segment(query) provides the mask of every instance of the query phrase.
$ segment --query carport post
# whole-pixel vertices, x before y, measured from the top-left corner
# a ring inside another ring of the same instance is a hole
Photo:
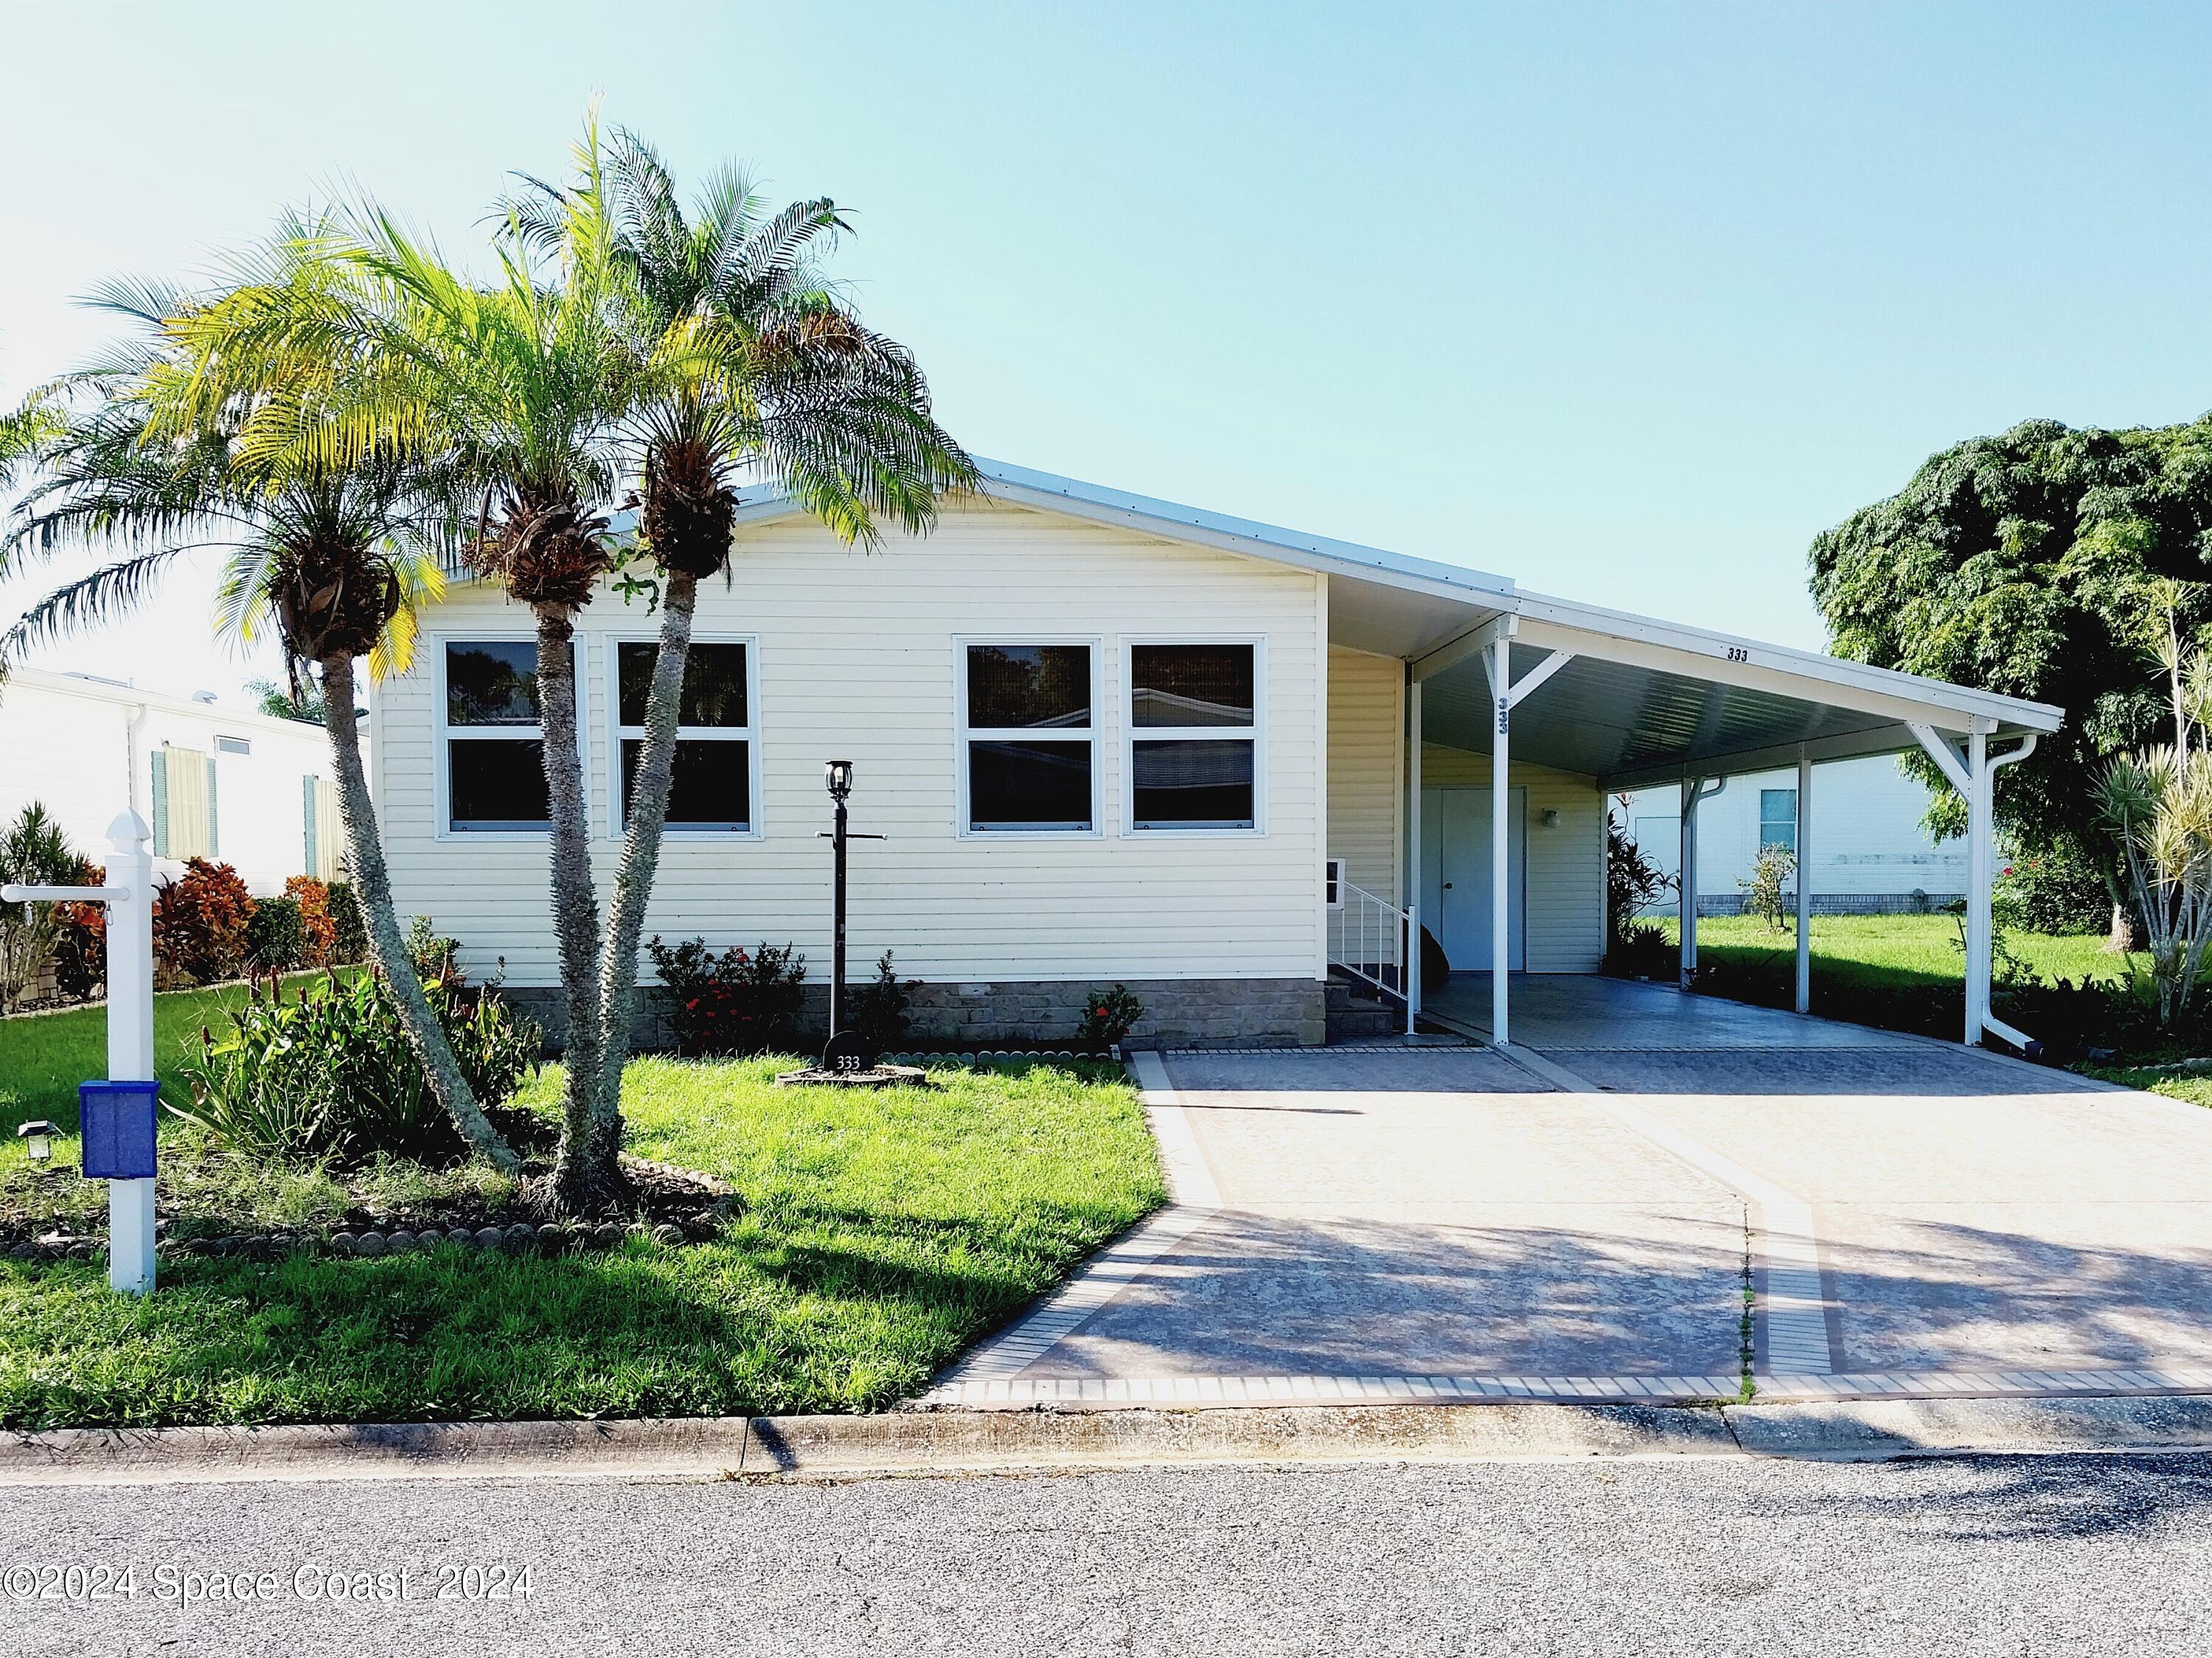
[[[1679,894],[1680,913],[1679,985],[1688,989],[1694,975],[1697,962],[1697,813],[1700,802],[1723,791],[1727,779],[1714,780],[1701,777],[1685,777],[1681,786],[1680,813],[1681,817]]]
[[[1979,1046],[1990,1010],[1991,924],[1990,887],[1991,884],[1992,799],[1986,735],[1978,720],[1967,741],[1969,832],[1968,902],[1966,921],[1964,1041],[1970,1046]]]
[[[1508,1042],[1508,987],[1510,956],[1510,846],[1508,823],[1510,709],[1513,701],[1510,672],[1510,639],[1502,635],[1492,645],[1490,683],[1495,706],[1492,773],[1492,869],[1490,888],[1492,914],[1492,1029],[1493,1044],[1501,1047]]]
[[[1402,891],[1406,910],[1405,954],[1401,963],[1401,983],[1406,992],[1406,1034],[1409,1038],[1417,1033],[1421,994],[1420,966],[1422,946],[1419,900],[1422,864],[1421,825],[1422,801],[1423,683],[1412,678],[1407,690],[1409,743],[1407,875]]]
[[[1808,750],[1801,744],[1798,754],[1794,859],[1796,886],[1796,947],[1795,1011],[1802,1015],[1809,1011],[1810,975],[1810,932],[1812,914],[1809,838],[1812,763]]]

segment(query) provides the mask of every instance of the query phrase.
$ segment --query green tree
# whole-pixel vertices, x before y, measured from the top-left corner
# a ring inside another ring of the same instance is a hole
[[[574,623],[616,560],[605,509],[620,476],[619,426],[640,395],[634,288],[610,258],[613,231],[602,215],[542,258],[515,234],[497,239],[495,276],[475,281],[370,203],[343,213],[331,232],[299,245],[296,280],[240,291],[209,313],[197,341],[211,361],[234,356],[283,365],[343,404],[340,417],[325,427],[293,430],[282,396],[270,398],[243,440],[281,452],[300,446],[343,463],[384,452],[444,477],[450,491],[473,502],[456,555],[476,575],[499,582],[536,620],[538,696],[548,791],[550,900],[567,1018],[563,1122],[552,1196],[566,1213],[599,1213],[620,1203],[623,1188],[599,1089],[599,939],[577,711]],[[595,145],[579,155],[596,166]]]
[[[291,355],[279,361],[207,355],[200,326],[241,291],[282,287],[300,276],[298,249],[315,242],[316,228],[294,222],[240,266],[247,281],[227,293],[204,297],[148,285],[112,287],[100,300],[135,325],[109,359],[40,391],[18,421],[35,436],[16,452],[31,481],[0,544],[0,575],[77,549],[123,554],[41,598],[0,637],[0,670],[29,647],[140,607],[178,559],[220,556],[218,629],[246,641],[273,625],[295,688],[301,665],[319,671],[321,696],[343,708],[354,706],[356,664],[366,658],[373,675],[406,666],[419,605],[442,589],[433,548],[451,532],[440,478],[379,451],[340,459],[330,445],[295,440],[327,431],[340,406],[310,392],[343,383],[338,366]],[[329,725],[341,816],[372,957],[392,987],[405,1033],[437,1097],[469,1145],[495,1165],[512,1170],[520,1164],[482,1111],[429,1005],[402,943],[354,721]],[[255,444],[247,440],[278,398],[291,444]]]
[[[2038,420],[1956,445],[1929,459],[1899,495],[1861,509],[1814,541],[1811,589],[1839,656],[2063,706],[2066,726],[2043,739],[2033,758],[1997,775],[1999,819],[2022,847],[2057,849],[2094,862],[2121,901],[2115,844],[2091,802],[2103,759],[2145,743],[2160,726],[2165,712],[2150,618],[2161,580],[2182,581],[2175,613],[2185,637],[2199,636],[2212,617],[2212,415],[2183,426],[2104,431]],[[1935,791],[1929,826],[1943,835],[1964,831],[1964,806],[1923,756],[1905,762]]]
[[[687,216],[663,160],[635,134],[619,130],[604,149],[588,125],[574,179],[561,187],[540,182],[509,205],[508,223],[523,241],[578,267],[611,231],[611,259],[634,288],[635,355],[646,365],[623,426],[627,459],[638,482],[640,546],[657,568],[661,626],[621,857],[610,896],[601,963],[602,1110],[615,1132],[644,919],[657,868],[672,779],[681,689],[701,580],[727,570],[740,485],[785,491],[848,542],[874,548],[884,518],[917,533],[933,525],[939,493],[977,483],[973,463],[934,419],[926,380],[905,348],[866,327],[827,281],[823,263],[848,227],[826,197],[770,210],[744,167],[728,163],[710,175]]]

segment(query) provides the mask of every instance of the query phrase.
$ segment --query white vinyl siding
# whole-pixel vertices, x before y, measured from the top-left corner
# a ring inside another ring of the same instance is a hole
[[[0,702],[0,822],[12,821],[24,805],[36,800],[58,818],[75,849],[97,864],[106,859],[111,823],[127,805],[167,840],[155,796],[156,763],[166,774],[168,752],[190,753],[211,764],[216,819],[208,835],[179,833],[178,844],[198,848],[213,841],[220,860],[231,865],[257,897],[278,894],[287,878],[303,871],[302,778],[329,769],[329,745],[324,728],[97,679],[26,668],[13,674]],[[172,879],[182,872],[181,858],[157,853],[157,875]],[[249,754],[217,746],[219,738],[248,743]]]
[[[702,635],[741,633],[758,640],[758,841],[672,838],[665,847],[645,932],[726,944],[794,942],[817,982],[828,970],[830,804],[822,782],[825,759],[853,760],[852,828],[887,836],[852,851],[849,949],[859,962],[894,949],[901,974],[933,981],[1315,976],[1322,962],[1322,579],[1308,572],[1001,504],[948,511],[927,538],[891,533],[875,554],[848,550],[821,527],[794,519],[739,530],[729,586],[702,584],[697,624]],[[1181,635],[1264,641],[1265,831],[1214,835],[1127,834],[1123,641],[1158,637],[1165,616]],[[422,664],[375,689],[379,797],[400,914],[427,913],[463,941],[471,971],[503,957],[516,985],[556,982],[544,841],[438,836],[435,674]],[[965,640],[1097,641],[1094,733],[1098,829],[1092,833],[962,835],[959,646]],[[428,617],[436,638],[495,637],[526,631],[527,613],[483,586],[456,586]],[[637,633],[637,615],[605,591],[579,617],[579,679],[604,685],[610,634]],[[613,874],[606,722],[585,723],[599,900]]]
[[[1346,861],[1349,882],[1395,904],[1400,902],[1398,873],[1404,823],[1404,663],[1398,659],[1332,646],[1328,652],[1328,852]]]
[[[1604,831],[1607,802],[1589,777],[1514,762],[1509,767],[1509,782],[1527,788],[1526,967],[1532,973],[1587,973],[1598,971],[1604,950]],[[1490,757],[1428,743],[1422,752],[1425,787],[1488,786],[1491,772]],[[1560,814],[1557,824],[1546,825],[1545,813],[1555,810]],[[1480,971],[1486,963],[1455,963]]]

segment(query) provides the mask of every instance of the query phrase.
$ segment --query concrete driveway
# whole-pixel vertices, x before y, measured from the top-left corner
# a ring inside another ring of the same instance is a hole
[[[2212,1112],[1954,1047],[1610,981],[1554,980],[1520,993],[1514,1048],[1370,1048],[1146,1056],[1139,1068],[1177,1201],[945,1380],[935,1396],[973,1404],[1414,1397],[1734,1397],[1748,1376],[1770,1395],[2212,1390]],[[1743,1331],[1747,1287],[1756,1292],[1748,1352]]]

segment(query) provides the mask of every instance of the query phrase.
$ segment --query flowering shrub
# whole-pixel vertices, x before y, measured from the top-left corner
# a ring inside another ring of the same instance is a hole
[[[2068,849],[2053,848],[2033,852],[2018,851],[2000,871],[1995,884],[1999,902],[2009,898],[2025,929],[2040,932],[2064,934],[2102,933],[2111,926],[2112,893],[2099,869]]]
[[[247,931],[256,904],[233,866],[196,857],[188,860],[183,878],[157,885],[153,921],[155,954],[162,967],[204,984],[240,975],[245,964]]]
[[[314,877],[298,875],[287,878],[283,895],[297,905],[303,934],[302,960],[306,966],[318,968],[335,964],[333,950],[337,938],[337,926],[331,914],[330,888]]]
[[[57,987],[64,996],[80,1000],[89,998],[106,978],[106,907],[100,903],[71,902],[55,905],[56,936],[53,956]],[[97,886],[105,884],[105,866],[85,862],[70,884]]]
[[[789,944],[780,948],[763,944],[752,953],[735,947],[716,957],[699,938],[667,947],[657,935],[646,946],[671,994],[670,1018],[680,1052],[687,1055],[760,1052],[791,1047],[796,1036],[805,973],[805,960]]]
[[[1085,1004],[1079,1024],[1078,1041],[1091,1051],[1103,1051],[1121,1042],[1146,1014],[1144,1004],[1123,985],[1117,983],[1109,991],[1093,993]]]

